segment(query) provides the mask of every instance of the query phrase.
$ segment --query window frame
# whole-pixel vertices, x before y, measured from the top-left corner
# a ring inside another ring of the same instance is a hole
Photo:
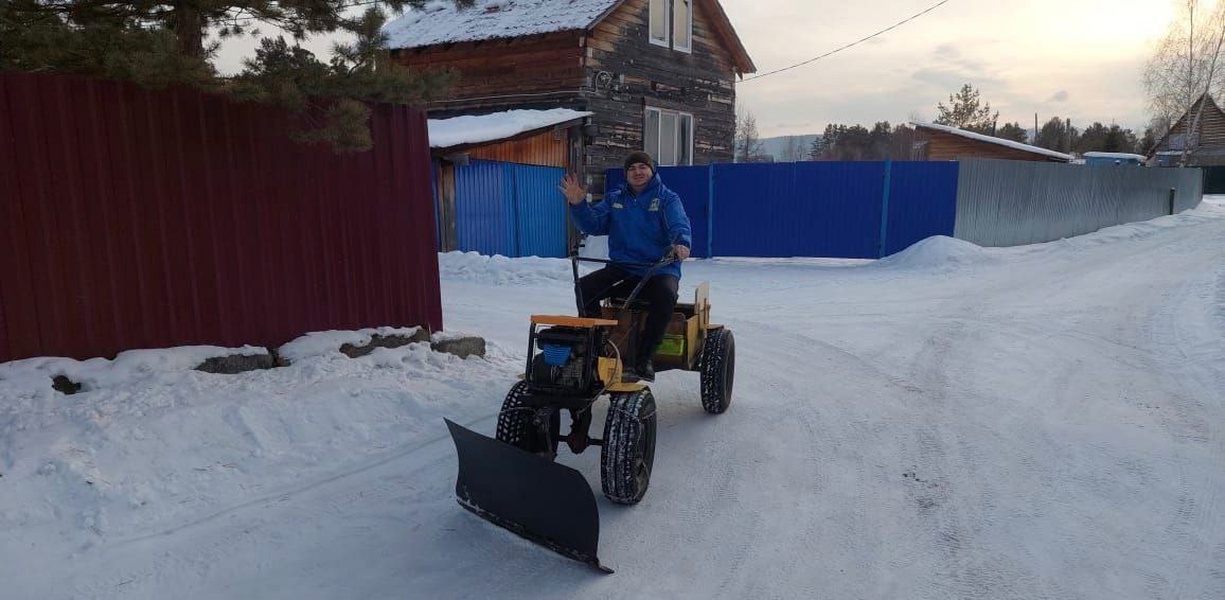
[[[695,141],[696,119],[692,113],[654,106],[647,106],[644,111],[643,134],[643,145],[645,150],[652,154],[659,166],[692,166],[694,158],[693,148]],[[672,127],[670,132],[676,157],[665,157],[660,153],[665,132],[663,127],[665,114],[672,117]],[[656,114],[655,120],[656,138],[653,143],[648,137],[652,113]],[[687,132],[687,139],[680,139],[682,131]],[[681,125],[687,122],[687,127]]]
[[[667,48],[680,52],[692,54],[693,50],[693,0],[648,0],[648,39],[650,44]],[[676,14],[678,6],[685,6],[685,21],[686,45],[678,45],[676,38]],[[657,8],[663,5],[663,38],[655,37],[655,30],[658,23],[656,15]]]

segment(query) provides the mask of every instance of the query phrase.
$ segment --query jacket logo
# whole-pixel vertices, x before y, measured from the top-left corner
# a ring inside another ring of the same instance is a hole
[[[660,205],[660,198],[655,198],[651,200],[648,211],[659,211]]]
[[[624,208],[623,204],[619,202],[614,202],[611,206],[615,209],[620,209]]]

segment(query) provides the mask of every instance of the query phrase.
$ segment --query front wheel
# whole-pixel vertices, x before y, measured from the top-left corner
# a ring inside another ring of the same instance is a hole
[[[702,350],[701,367],[701,398],[704,410],[711,414],[720,414],[726,411],[731,401],[734,380],[735,356],[734,338],[730,330],[724,328],[708,332],[706,341]]]
[[[635,392],[611,394],[609,410],[606,421],[601,459],[601,473],[603,492],[611,501],[621,504],[637,504],[647,491],[653,466],[657,425],[655,401],[649,387]]]
[[[534,408],[526,405],[526,400],[530,392],[529,384],[523,380],[515,384],[507,394],[498,417],[496,432],[496,439],[526,451],[551,458],[555,458],[560,424],[560,414],[555,410],[548,416],[549,422],[546,426],[537,421],[542,415]]]

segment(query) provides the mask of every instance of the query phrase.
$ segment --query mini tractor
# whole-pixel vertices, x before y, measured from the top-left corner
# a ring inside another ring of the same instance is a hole
[[[637,364],[633,352],[646,317],[645,306],[635,298],[650,274],[673,259],[669,256],[657,263],[627,296],[615,295],[602,303],[600,318],[540,315],[531,316],[524,373],[508,392],[498,416],[495,440],[446,420],[457,450],[459,469],[455,490],[459,504],[481,517],[566,556],[611,573],[598,559],[599,517],[596,500],[590,485],[579,471],[556,462],[561,442],[576,455],[593,446],[599,446],[602,490],[607,499],[619,504],[637,504],[647,491],[654,461],[657,429],[656,402],[649,386],[623,374],[625,364]],[[698,285],[693,303],[677,303],[663,341],[653,358],[656,371],[681,370],[699,372],[702,406],[707,413],[722,414],[731,402],[734,373],[734,338],[729,328],[709,322],[708,283]],[[609,400],[602,438],[591,438],[592,413],[605,396]],[[571,255],[579,315],[584,305],[578,285],[578,261],[609,262]],[[562,435],[562,412],[568,416],[569,431]]]

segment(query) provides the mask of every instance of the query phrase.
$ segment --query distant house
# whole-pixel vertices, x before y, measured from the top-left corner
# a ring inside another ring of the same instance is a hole
[[[662,166],[730,162],[733,156],[735,79],[756,69],[718,0],[478,0],[473,8],[457,9],[451,1],[435,2],[422,11],[412,11],[384,26],[394,60],[409,67],[454,69],[460,77],[451,97],[427,106],[432,119],[521,109],[565,108],[589,113],[568,163],[599,191],[606,168],[619,166],[625,154],[640,148],[652,153]]]
[[[919,160],[957,160],[965,158],[985,158],[1043,162],[1054,162],[1069,163],[1074,159],[1071,155],[1027,144],[984,135],[948,126],[921,122],[912,122],[915,128],[914,159]]]
[[[1210,95],[1204,93],[1191,107],[1171,128],[1148,153],[1154,166],[1179,166],[1183,164],[1186,156],[1185,166],[1216,166],[1225,165],[1225,114]]]

